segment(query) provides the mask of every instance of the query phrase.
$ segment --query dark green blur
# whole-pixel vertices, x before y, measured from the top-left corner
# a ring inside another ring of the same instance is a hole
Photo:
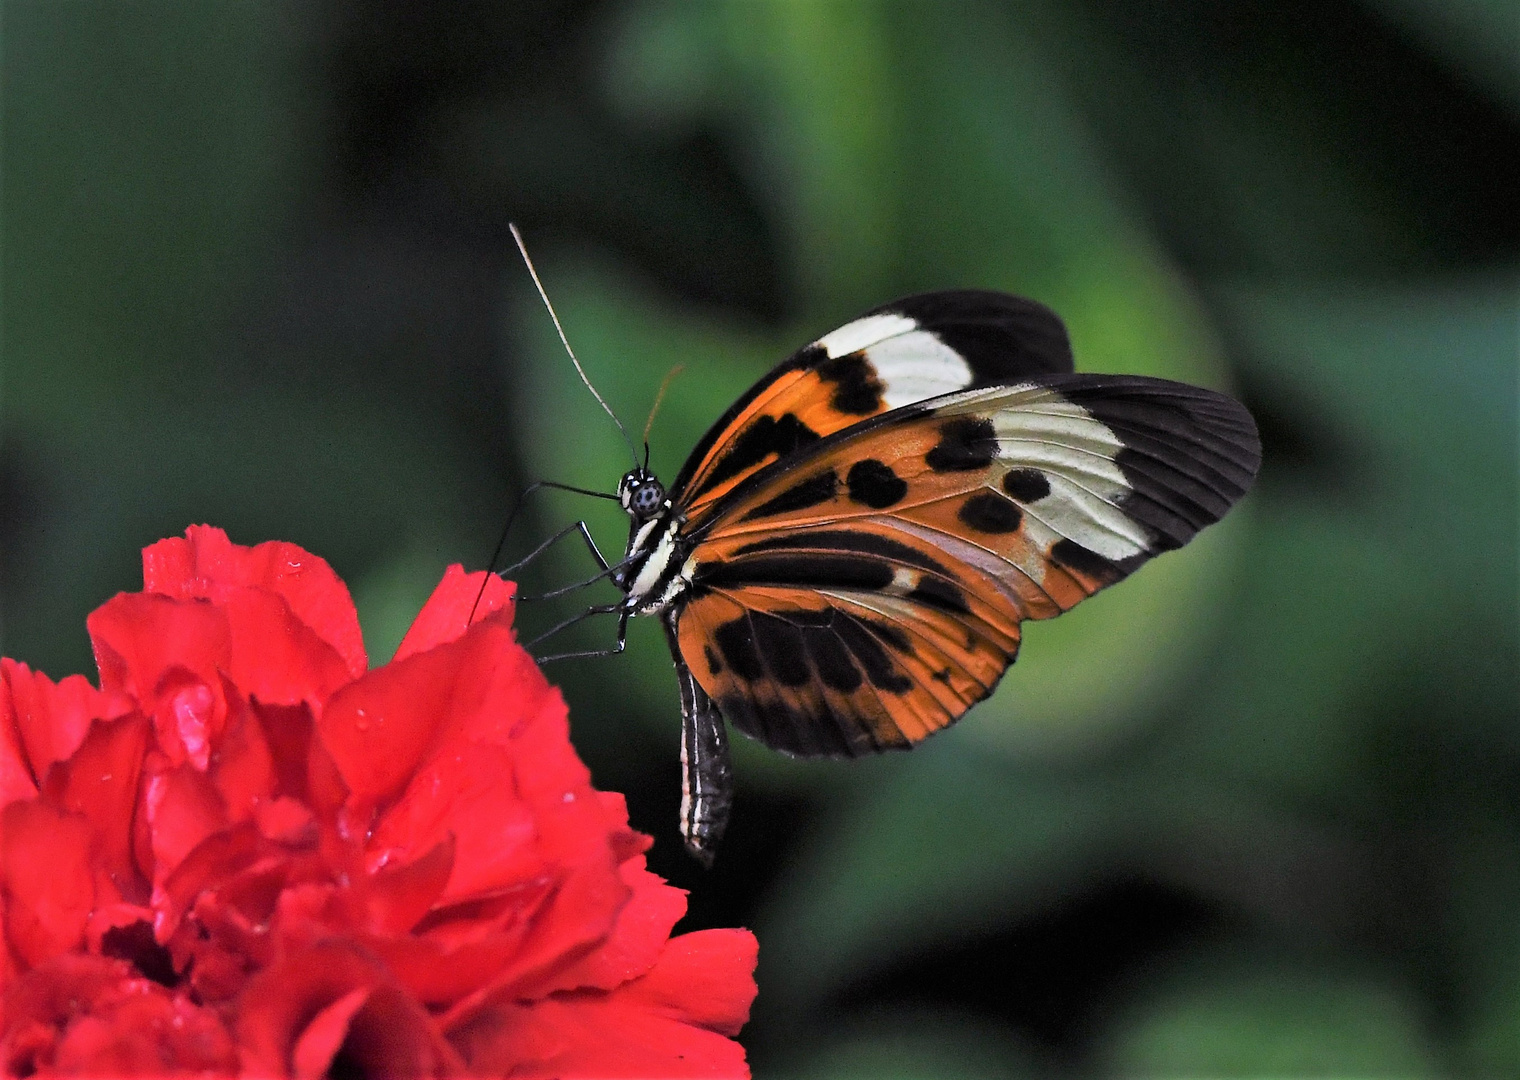
[[[1080,370],[1166,375],[1237,393],[1259,417],[1266,453],[1259,485],[1226,522],[1057,622],[1028,626],[1024,654],[994,699],[911,755],[854,763],[800,763],[740,745],[736,818],[715,870],[705,874],[679,852],[676,688],[657,626],[637,625],[626,657],[549,667],[571,703],[574,738],[601,787],[627,792],[635,826],[656,836],[651,865],[692,893],[689,927],[748,924],[761,935],[760,996],[744,1039],[759,1077],[1520,1076],[1520,569],[1517,565],[1517,275],[1520,251],[1520,15],[1504,0],[937,3],[721,2],[210,3],[7,0],[3,5],[3,308],[0,312],[0,630],[4,652],[54,674],[93,670],[83,618],[115,591],[138,587],[138,548],[198,521],[224,526],[239,543],[289,539],[330,560],[354,592],[374,661],[383,661],[447,563],[483,566],[517,488],[539,477],[610,490],[629,463],[626,446],[575,378],[512,246],[506,224],[520,223],[579,356],[636,439],[665,371],[684,363],[652,431],[653,465],[668,482],[696,437],[743,388],[798,345],[894,295],[953,286],[999,287],[1046,301],[1069,321]],[[555,494],[528,508],[513,551],[585,513],[606,548],[621,551],[627,526],[615,506]],[[586,575],[591,561],[570,545],[525,578],[536,589]],[[572,600],[521,616],[532,627],[577,610]],[[605,623],[567,641],[606,641]]]

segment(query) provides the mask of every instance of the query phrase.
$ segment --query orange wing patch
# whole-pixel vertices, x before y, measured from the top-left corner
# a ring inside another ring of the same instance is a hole
[[[1047,384],[966,391],[915,413],[907,409],[846,432],[762,474],[717,508],[710,524],[696,531],[698,565],[742,555],[746,546],[801,529],[871,530],[945,555],[965,593],[1006,596],[1020,618],[1049,618],[1124,577],[1155,554],[1179,546],[1224,514],[1250,483],[1260,456],[1253,423],[1241,407],[1218,394],[1159,380],[1129,377],[1070,376]]]
[[[691,522],[699,521],[713,505],[758,471],[858,423],[897,408],[972,387],[1012,383],[1042,375],[1071,371],[1070,347],[1061,320],[1038,303],[997,293],[968,290],[909,297],[873,310],[802,349],[751,390],[717,422],[698,445],[671,489]]]
[[[953,722],[990,693],[1017,650],[1017,624],[991,631],[971,615],[934,609],[901,597],[844,590],[811,590],[779,585],[709,589],[686,605],[678,624],[679,645],[699,683],[731,723],[775,749],[802,756],[854,756],[909,746]]]
[[[846,412],[835,406],[824,375],[816,370],[791,370],[780,375],[726,423],[725,438],[713,444],[697,462],[690,480],[684,486],[684,507],[689,519],[695,520],[742,481],[781,458],[808,448],[828,435],[886,410],[883,403],[861,412]]]
[[[817,550],[797,547],[798,534],[833,529],[835,541],[856,546],[852,557],[885,559],[897,576],[896,589],[908,593],[921,586],[938,590],[940,600],[965,606],[996,605],[1004,622],[1053,617],[1126,574],[1125,568],[1080,547],[1038,517],[1051,483],[1040,470],[1012,466],[997,459],[998,445],[991,423],[982,417],[926,418],[888,425],[865,437],[845,439],[835,447],[755,488],[724,512],[697,547],[697,579],[765,581],[764,575],[786,572],[776,565],[809,560],[824,577],[830,572]],[[934,571],[906,564],[892,554],[894,545],[934,564]]]

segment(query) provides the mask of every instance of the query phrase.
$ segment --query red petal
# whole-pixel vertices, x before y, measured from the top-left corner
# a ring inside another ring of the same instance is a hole
[[[228,705],[227,723],[209,762],[209,777],[222,796],[232,820],[244,820],[275,796],[277,783],[274,762],[262,727],[249,707],[229,687],[223,686]]]
[[[351,924],[381,935],[404,934],[413,929],[435,905],[448,883],[456,861],[456,845],[452,837],[447,837],[424,856],[403,865],[388,867],[366,877],[364,883],[353,890],[352,900],[363,910],[354,912]]]
[[[197,598],[219,599],[224,586],[243,586],[272,592],[282,596],[299,619],[339,653],[353,678],[368,669],[356,612],[346,587],[325,561],[290,543],[268,542],[249,548],[231,543],[223,530],[207,526],[191,526],[184,539],[169,538],[143,550],[144,590],[184,599]]]
[[[457,661],[446,649],[438,649],[378,668],[338,691],[328,702],[315,723],[322,742],[351,793],[350,803],[366,812],[397,795],[453,715]]]
[[[149,739],[149,723],[140,713],[112,721],[98,721],[73,757],[52,769],[44,786],[47,802],[83,816],[89,823],[94,837],[94,851],[102,867],[124,894],[142,894],[132,850],[132,828],[143,758]]]
[[[115,718],[131,711],[131,701],[121,695],[97,691],[82,675],[69,676],[55,684],[41,672],[33,672],[24,664],[0,657],[0,728],[6,731],[0,742],[22,755],[31,779],[41,780],[53,764],[71,756],[84,739],[93,720]],[[0,782],[8,768],[0,764]]]
[[[619,913],[630,899],[630,890],[616,875],[592,864],[566,875],[537,915],[520,948],[469,998],[456,1003],[449,1016],[468,1014],[478,1002],[498,996],[536,993],[542,987],[555,985],[555,976],[599,944],[613,931]]]
[[[62,954],[4,986],[3,1002],[0,1006],[0,1065],[6,1076],[26,1076],[51,1063],[60,1031],[74,1015],[87,1011],[118,986],[132,981],[131,967],[120,960],[77,954]]]
[[[471,1075],[509,1075],[515,1080],[563,1080],[571,1077],[670,1080],[681,1078],[748,1078],[750,1074],[742,1045],[716,1032],[626,1005],[614,994],[586,992],[562,995],[531,1003],[503,1003],[474,1016],[469,1024],[449,1031],[449,1038],[469,1064]]]
[[[226,614],[231,636],[231,660],[226,672],[244,695],[267,703],[288,705],[305,702],[317,709],[335,690],[357,677],[342,655],[302,620],[281,595],[249,589],[229,590],[221,605]]]
[[[169,996],[160,986],[138,981],[126,992],[120,992],[99,1012],[71,1022],[57,1048],[54,1070],[60,1075],[161,1076],[172,1073],[233,1073],[239,1068],[233,1040],[214,1011]]]
[[[671,928],[686,913],[686,891],[671,886],[645,868],[645,860],[640,856],[626,862],[621,869],[622,880],[633,890],[632,898],[619,912],[615,925],[605,941],[581,959],[530,990],[519,989],[521,996],[541,996],[552,991],[588,988],[609,990],[649,972],[667,949]]]
[[[258,720],[271,755],[275,778],[275,789],[279,794],[305,802],[321,821],[332,823],[349,794],[326,748],[313,736],[315,729],[310,710],[306,705],[276,706],[253,701],[250,707]]]
[[[504,627],[510,627],[515,609],[516,584],[504,581],[497,575],[483,572],[465,573],[458,563],[446,568],[444,576],[414,620],[392,658],[392,662],[458,639],[472,625],[490,617]]]
[[[310,846],[318,840],[317,823],[309,807],[294,798],[277,797],[259,803],[255,809],[254,820],[260,834],[270,840],[293,846]]]
[[[349,1025],[354,1015],[364,1006],[371,994],[371,987],[360,987],[339,998],[319,1011],[311,1020],[298,1039],[291,1053],[292,1074],[298,1078],[316,1080],[326,1075],[333,1058],[337,1055],[349,1032]]]
[[[91,834],[87,820],[36,801],[11,803],[0,812],[0,877],[7,895],[6,930],[9,943],[22,965],[35,966],[52,957],[79,948],[96,897],[91,860]]]
[[[518,781],[535,805],[589,788],[589,775],[568,741],[564,704],[528,655],[494,619],[476,625],[460,639],[379,668],[334,695],[317,723],[323,740],[352,792],[351,809],[358,819],[399,795],[413,770],[436,755],[441,759],[463,753],[474,743],[511,744],[513,755],[533,764]],[[437,841],[436,836],[427,838],[426,847]]]
[[[238,1033],[245,1073],[276,1076],[290,1075],[296,1070],[295,1053],[319,1018],[324,1026],[312,1034],[306,1057],[315,1059],[318,1046],[331,1041],[331,1029],[340,1019],[348,1024],[340,1052],[363,1075],[427,1077],[459,1070],[460,1063],[421,1004],[396,985],[387,972],[349,943],[333,941],[291,954],[251,979],[239,1000]],[[342,1005],[357,990],[368,995],[361,1008],[345,1017]]]
[[[10,669],[16,662],[0,657],[0,807],[18,799],[34,797],[38,791],[22,746],[22,736],[10,688]]]
[[[674,937],[656,965],[646,976],[619,989],[615,994],[629,1007],[639,1006],[729,1035],[736,1035],[748,1019],[750,1007],[758,990],[752,976],[757,960],[758,944],[752,932],[740,929],[709,929]]]
[[[399,799],[387,810],[375,828],[369,847],[371,863],[413,859],[447,836],[458,845],[453,875],[442,901],[449,902],[487,894],[545,873],[546,863],[538,842],[538,823],[530,807],[516,796],[513,757],[500,746],[472,746],[461,760],[431,761],[418,772]]]
[[[151,832],[155,884],[161,884],[201,842],[229,825],[226,805],[213,783],[201,772],[186,764],[149,777],[145,786],[144,808]]]
[[[237,1047],[215,1013],[179,999],[172,999],[157,986],[148,986],[131,998],[126,998],[99,1016],[87,1016],[71,1024],[58,1046],[55,1068],[60,1075],[96,1075],[158,1077],[168,1074],[234,1074],[237,1070]]]
[[[756,990],[751,976],[758,950],[753,935],[744,930],[707,930],[674,939],[649,974],[610,993],[587,991],[556,995],[537,1002],[500,1002],[448,1030],[450,1040],[460,1049],[475,1074],[502,1072],[517,1078],[604,1077],[749,1077],[741,1045],[724,1036],[736,1034],[746,1019]]]
[[[151,712],[158,686],[166,671],[176,667],[203,675],[206,683],[229,659],[229,638],[224,616],[208,604],[179,602],[162,596],[147,594],[120,594],[91,613],[86,622],[94,647],[104,691],[123,691]]]
[[[230,1036],[215,1013],[171,996],[161,987],[143,980],[128,980],[116,985],[88,1014],[72,1020],[62,1034],[51,1070],[63,1075],[145,1075],[151,1077],[178,1072],[221,1072],[226,1075],[237,1070],[237,1051]]]
[[[157,914],[156,932],[161,941],[166,941],[175,933],[182,918],[202,893],[215,889],[263,857],[280,854],[280,849],[263,837],[254,825],[243,823],[213,834],[181,860],[162,880],[154,895],[153,906]]]

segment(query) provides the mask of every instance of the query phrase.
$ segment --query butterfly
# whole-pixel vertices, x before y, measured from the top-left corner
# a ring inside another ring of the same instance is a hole
[[[680,826],[688,852],[710,866],[730,815],[733,784],[725,724],[792,756],[846,758],[914,747],[989,696],[1019,651],[1022,621],[1054,617],[1218,521],[1249,490],[1261,462],[1260,440],[1250,412],[1226,395],[1185,384],[1140,376],[1075,374],[1068,334],[1058,315],[1039,303],[1000,292],[965,290],[919,294],[878,307],[800,349],[749,389],[703,436],[668,489],[644,464],[623,475],[615,496],[631,519],[624,558],[610,566],[577,524],[623,599],[585,612],[617,614],[620,652],[630,617],[657,616],[664,625],[677,675],[682,713]]]

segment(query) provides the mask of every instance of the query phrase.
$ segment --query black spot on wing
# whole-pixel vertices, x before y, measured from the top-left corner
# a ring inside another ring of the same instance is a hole
[[[863,620],[878,637],[885,638],[891,647],[898,652],[911,655],[913,651],[911,641],[907,633],[891,623],[878,620]]]
[[[862,684],[862,675],[836,633],[826,627],[809,627],[801,631],[808,655],[819,677],[827,687],[843,693],[851,693]]]
[[[782,618],[762,612],[751,612],[749,617],[753,624],[756,647],[771,677],[784,686],[799,687],[811,681],[812,675],[804,650],[801,628]]]
[[[825,700],[806,705],[774,699],[758,700],[752,696],[737,693],[724,696],[718,700],[719,709],[734,727],[772,748],[788,754],[806,757],[856,757],[889,749],[907,749],[912,743],[900,735],[884,742],[866,719],[847,713],[836,712]]]
[[[961,522],[980,532],[994,534],[1010,533],[1019,529],[1022,519],[1022,513],[1016,505],[1003,497],[989,492],[983,492],[970,497],[958,508],[957,517]]]
[[[735,675],[746,681],[752,682],[762,677],[764,672],[749,619],[743,617],[721,624],[712,636],[724,660]]]
[[[912,681],[893,661],[875,634],[860,621],[847,616],[836,621],[836,629],[843,643],[864,670],[873,687],[896,694],[905,693],[913,687]],[[907,638],[896,631],[903,647],[907,647]],[[873,624],[872,628],[879,633],[885,628],[883,624]]]
[[[872,459],[857,461],[850,469],[845,480],[851,501],[876,509],[882,509],[892,506],[906,496],[908,485],[891,468],[882,462]]]
[[[914,295],[880,307],[867,314],[890,312],[906,316],[960,354],[973,373],[972,386],[1018,383],[1042,375],[1069,373],[1073,370],[1072,353],[1064,324],[1052,310],[1034,301],[998,292],[978,290],[957,290]]]
[[[793,413],[785,413],[779,419],[764,414],[751,423],[714,465],[702,489],[709,490],[757,465],[764,463],[773,456],[779,459],[820,440],[818,434],[804,424]]]
[[[833,469],[795,484],[744,515],[744,520],[753,520],[795,511],[818,505],[833,500],[838,487],[838,478]]]
[[[963,615],[969,611],[964,595],[959,588],[948,582],[932,576],[924,575],[915,588],[907,594],[907,598],[937,609]]]
[[[1004,491],[1013,498],[1023,503],[1035,502],[1048,496],[1051,490],[1048,478],[1039,470],[1031,468],[1011,469],[1004,477],[1002,484]]]
[[[710,645],[704,645],[704,657],[707,663],[710,674],[715,676],[722,673],[725,669],[721,661]]]
[[[936,472],[969,471],[984,468],[990,465],[998,454],[998,443],[992,421],[976,417],[958,417],[944,422],[940,428],[940,440],[925,456],[926,463]]]
[[[806,552],[825,551],[843,551],[875,556],[909,566],[932,571],[945,576],[951,576],[947,568],[915,548],[896,540],[867,532],[844,529],[829,529],[794,532],[741,546],[735,551],[736,556],[783,550],[797,553],[797,557],[807,557]]]
[[[833,408],[848,415],[869,416],[881,410],[884,405],[882,395],[885,387],[872,366],[863,353],[856,352],[823,361],[815,370],[822,379],[835,385],[830,403]]]
[[[1050,553],[1052,560],[1058,565],[1078,572],[1104,584],[1110,584],[1124,577],[1132,567],[1125,567],[1069,539],[1061,539],[1052,546]]]
[[[828,554],[800,551],[792,554],[777,553],[736,557],[727,561],[700,565],[694,583],[695,587],[705,589],[750,586],[795,586],[809,588],[832,588],[880,591],[893,581],[894,568],[882,559],[844,554]]]

